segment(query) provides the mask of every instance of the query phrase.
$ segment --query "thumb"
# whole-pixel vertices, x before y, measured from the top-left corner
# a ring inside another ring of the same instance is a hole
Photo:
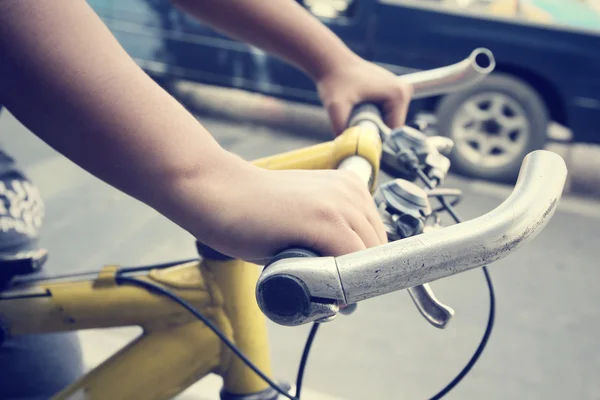
[[[351,110],[351,105],[347,102],[331,102],[326,108],[334,131],[335,137],[339,135],[344,131],[347,126],[347,124]]]
[[[366,249],[366,246],[358,233],[357,233],[348,226],[338,226],[329,224],[329,225],[320,229],[318,236],[316,235],[308,248],[312,248],[323,256],[331,256],[335,257]]]

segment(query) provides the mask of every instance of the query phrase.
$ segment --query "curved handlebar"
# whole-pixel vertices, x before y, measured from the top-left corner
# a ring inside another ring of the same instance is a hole
[[[477,48],[467,58],[460,62],[444,67],[407,74],[400,78],[413,85],[413,99],[438,95],[462,90],[479,82],[495,69],[495,60],[491,51],[484,48]]]
[[[507,256],[538,235],[552,217],[562,194],[567,174],[565,162],[558,154],[549,151],[539,150],[529,154],[524,158],[517,182],[511,195],[499,206],[487,214],[472,220],[382,246],[336,258],[336,263],[344,289],[345,301],[351,303],[389,292],[415,286],[489,264]]]
[[[409,288],[463,272],[504,258],[535,237],[548,222],[554,213],[562,193],[567,173],[565,162],[559,155],[540,149],[525,156],[514,191],[500,206],[485,215],[469,221],[339,257],[283,258],[267,267],[259,279],[256,293],[259,306],[265,315],[277,323],[291,326],[334,317],[340,305],[349,304],[391,292]]]
[[[413,88],[413,92],[412,99],[415,99],[444,94],[454,92],[465,89],[481,81],[495,69],[495,60],[491,51],[484,48],[477,48],[465,59],[457,63],[447,66],[403,75],[399,78],[411,84]],[[353,126],[365,120],[371,121],[381,127],[382,112],[376,104],[362,104],[354,108],[349,119],[348,126]]]

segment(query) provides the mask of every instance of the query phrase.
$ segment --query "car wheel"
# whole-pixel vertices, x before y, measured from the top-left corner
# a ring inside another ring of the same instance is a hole
[[[492,74],[474,87],[461,92],[444,96],[440,101],[436,112],[438,133],[450,137],[455,144],[450,157],[454,171],[467,176],[501,182],[514,182],[518,174],[523,158],[531,151],[543,148],[547,138],[547,130],[549,122],[548,112],[542,99],[532,87],[520,79],[504,74]]]

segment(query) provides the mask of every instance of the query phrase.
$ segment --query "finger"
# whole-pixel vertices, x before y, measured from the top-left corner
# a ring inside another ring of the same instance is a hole
[[[374,201],[371,197],[372,206],[367,209],[367,214],[366,216],[369,222],[372,226],[379,240],[379,244],[384,244],[388,242],[386,229],[384,224],[380,216]]]
[[[315,235],[311,247],[317,251],[323,256],[333,256],[335,257],[362,250],[366,248],[365,244],[359,235],[350,226],[346,224],[342,226],[338,225],[330,224],[319,230],[319,234]]]
[[[372,195],[368,189],[367,185],[354,172],[348,171],[334,171],[341,172],[340,177],[346,180],[347,184],[342,187],[342,193],[346,200],[353,204],[357,209],[362,211],[364,216],[371,227],[372,231],[377,238],[378,244],[382,244],[387,242],[387,234],[383,223],[380,217]],[[361,239],[364,239],[361,234]]]
[[[358,234],[364,244],[368,248],[373,247],[382,244],[380,239],[374,226],[369,220],[366,215],[362,214],[357,214],[351,217],[350,224],[351,228]]]
[[[372,195],[364,183],[353,173],[349,172],[347,176],[352,184],[348,186],[353,189],[345,196],[350,201],[357,207],[365,212],[365,215],[376,235],[380,244],[387,243],[387,235],[385,227],[379,213]]]
[[[329,115],[335,135],[337,136],[341,134],[346,128],[350,113],[351,109],[351,105],[346,102],[331,102],[327,107],[327,111]]]

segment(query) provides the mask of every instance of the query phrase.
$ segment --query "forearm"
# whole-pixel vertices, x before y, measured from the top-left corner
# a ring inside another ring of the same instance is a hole
[[[301,69],[315,80],[348,61],[356,57],[339,38],[317,19],[292,0],[170,0],[178,7],[190,13],[207,24],[229,36],[249,43],[276,55]]]
[[[201,125],[186,110],[139,69],[84,1],[34,0],[0,1],[0,92],[7,108],[39,137],[83,168],[114,186],[156,208],[170,217],[178,220],[178,201],[187,195],[173,192],[189,186],[187,182],[193,178],[198,186],[209,181],[217,170],[235,164],[233,155],[224,151]]]

